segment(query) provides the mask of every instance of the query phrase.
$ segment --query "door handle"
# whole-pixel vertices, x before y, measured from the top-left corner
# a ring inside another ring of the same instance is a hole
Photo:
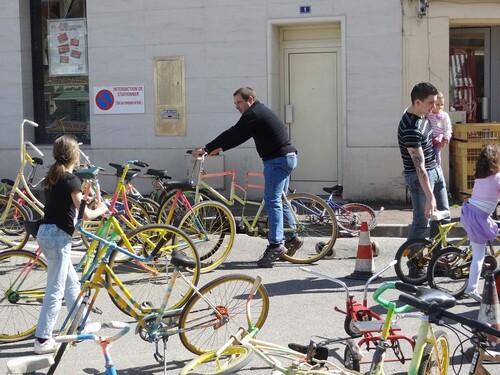
[[[285,104],[285,123],[291,124],[293,121],[293,107],[291,104],[287,104],[286,106]]]

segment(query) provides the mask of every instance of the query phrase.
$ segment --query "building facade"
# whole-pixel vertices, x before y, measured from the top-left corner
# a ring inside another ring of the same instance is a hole
[[[403,110],[410,105],[409,93],[416,82],[430,81],[447,96],[447,102],[475,122],[500,121],[500,3],[495,0],[456,0],[452,1],[418,0],[315,0],[306,2],[283,0],[194,0],[176,1],[154,0],[51,0],[7,1],[1,14],[0,79],[4,84],[0,96],[0,151],[3,160],[2,177],[14,178],[19,164],[19,125],[24,117],[41,124],[37,129],[27,128],[25,137],[44,151],[46,164],[51,163],[51,144],[56,135],[73,132],[83,142],[82,147],[94,163],[103,166],[135,159],[147,162],[154,168],[166,169],[176,178],[186,177],[190,162],[185,150],[203,145],[237,121],[239,114],[232,103],[232,93],[240,86],[252,86],[261,101],[275,110],[288,125],[292,143],[299,149],[299,165],[292,177],[292,186],[298,190],[321,193],[322,187],[343,183],[345,199],[400,201],[406,199],[401,164],[395,131]],[[263,168],[251,141],[212,160],[210,169],[237,169],[243,182],[245,171],[259,171]],[[466,65],[475,76],[459,76],[457,69]],[[145,180],[138,184],[147,192],[149,183]],[[445,174],[449,174],[446,157],[444,163]]]

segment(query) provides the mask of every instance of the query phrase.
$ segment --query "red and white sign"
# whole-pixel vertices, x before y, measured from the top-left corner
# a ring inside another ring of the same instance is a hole
[[[94,114],[120,114],[145,113],[144,96],[144,86],[103,86],[101,87],[94,87]]]

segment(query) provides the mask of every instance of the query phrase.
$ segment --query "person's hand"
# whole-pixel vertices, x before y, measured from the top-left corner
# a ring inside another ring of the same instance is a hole
[[[108,207],[104,201],[100,201],[95,208],[96,211],[99,212],[99,216],[106,214],[108,211]]]
[[[432,195],[432,197],[427,199],[426,201],[425,210],[425,217],[428,219],[430,219],[433,213],[433,212],[437,210],[437,206],[436,201],[434,195]]]
[[[202,156],[206,153],[204,148],[199,148],[192,150],[192,153],[191,153],[193,157],[198,158]]]
[[[209,156],[214,156],[218,155],[223,151],[222,148],[218,148],[209,153]]]

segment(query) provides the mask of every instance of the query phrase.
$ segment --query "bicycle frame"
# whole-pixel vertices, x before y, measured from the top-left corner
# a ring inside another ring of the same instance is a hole
[[[391,281],[384,284],[374,292],[373,298],[381,305],[388,310],[381,333],[381,339],[374,354],[371,368],[369,374],[372,375],[385,375],[383,368],[385,357],[386,349],[389,345],[387,341],[390,331],[392,321],[395,314],[402,314],[411,310],[414,306],[406,305],[397,307],[395,302],[385,300],[381,296],[387,289],[397,289],[403,291],[413,291],[416,287],[398,282]],[[408,372],[408,375],[417,375],[422,359],[425,347],[428,343],[436,347],[436,337],[430,323],[428,315],[422,315],[418,334]],[[440,363],[441,358],[435,358],[436,362]],[[436,349],[431,352],[436,354]],[[406,289],[410,286],[410,290]]]
[[[204,162],[205,156],[195,159],[200,161],[200,165],[196,187],[195,203],[199,203],[201,199],[201,190],[203,189],[207,191],[219,201],[231,207],[237,203],[242,204],[243,208],[241,217],[241,221],[244,225],[249,235],[253,235],[257,236],[261,233],[266,234],[269,229],[259,226],[259,220],[265,208],[264,200],[259,202],[255,201],[251,201],[247,199],[247,192],[249,188],[254,188],[263,189],[264,185],[247,183],[245,189],[235,182],[236,174],[236,169],[228,171],[213,173],[208,174],[204,172]],[[229,198],[227,198],[216,190],[208,183],[204,180],[212,178],[231,176],[231,184]],[[247,205],[259,206],[251,221],[244,213],[244,210]],[[292,206],[288,200],[286,194],[282,193],[284,203],[287,205],[296,223],[300,222],[299,221]],[[264,174],[257,172],[247,172],[247,178],[252,177],[260,177]],[[239,197],[236,193],[236,188],[244,193],[244,198]],[[285,228],[284,229],[285,232],[294,230]],[[196,164],[192,167],[194,172]]]

